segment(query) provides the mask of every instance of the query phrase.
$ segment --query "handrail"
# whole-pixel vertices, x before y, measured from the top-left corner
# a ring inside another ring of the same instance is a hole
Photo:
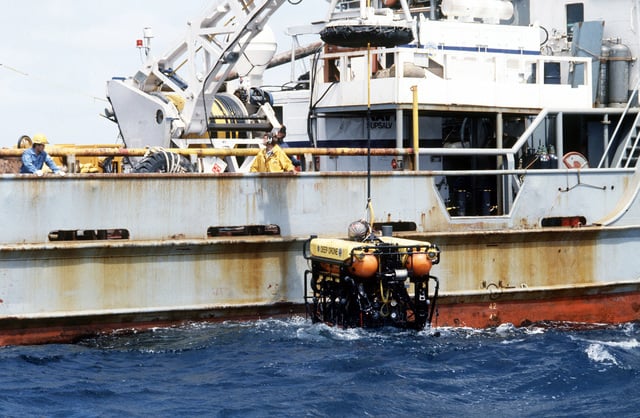
[[[112,156],[116,157],[121,156],[140,157],[148,153],[150,149],[142,148],[91,148],[51,147],[46,150],[49,155],[57,157],[74,156],[79,157]],[[162,149],[167,152],[188,156],[204,157],[249,156],[255,156],[261,149],[257,147],[252,148],[176,148]],[[349,156],[357,156],[366,155],[370,151],[366,148],[282,148],[287,155],[310,154],[314,155]],[[371,148],[371,155],[383,156],[388,155],[413,155],[413,148]],[[26,149],[2,148],[0,152],[0,158],[9,157],[20,157]]]
[[[563,112],[559,110],[542,109],[536,116],[514,144],[509,148],[448,148],[444,147],[434,148],[374,148],[358,148],[344,147],[340,148],[290,147],[282,149],[288,155],[339,156],[365,156],[369,155],[378,156],[413,156],[417,154],[422,155],[449,156],[514,156],[521,150],[543,121],[551,114]],[[47,150],[48,154],[55,157],[94,157],[98,156],[107,157],[143,157],[151,150],[147,148],[122,148],[116,145],[106,145],[84,146],[48,145]],[[249,148],[174,148],[164,149],[164,151],[186,156],[205,157],[254,156],[261,150],[257,147]],[[15,157],[20,157],[25,149],[11,148],[0,148],[0,158]],[[512,162],[507,169],[515,169]]]
[[[514,156],[526,143],[533,134],[538,127],[546,118],[548,114],[548,109],[543,109],[525,130],[520,137],[514,144],[506,155],[510,155]]]
[[[534,131],[547,116],[550,111],[543,109],[536,117],[512,147],[508,148],[421,148],[416,150],[409,148],[355,148],[347,147],[339,148],[289,147],[282,149],[288,155],[343,156],[365,156],[369,154],[376,156],[410,156],[418,154],[423,155],[458,156],[502,156],[515,155],[525,144]],[[150,150],[149,148],[123,148],[106,145],[102,147],[62,146],[50,146],[46,149],[48,154],[55,157],[93,157],[97,156],[110,157],[141,157],[147,154]],[[206,157],[255,156],[261,148],[253,147],[251,148],[176,148],[164,149],[164,151],[187,156]],[[7,157],[20,157],[25,149],[10,148],[0,148],[0,158]]]
[[[601,159],[598,164],[598,168],[601,168],[608,156],[611,149],[611,146],[615,141],[616,136],[622,124],[622,122],[625,118],[630,108],[632,102],[640,87],[640,78],[636,84],[627,102],[624,110],[620,117],[612,135],[609,140],[607,146],[602,155]]]
[[[49,155],[59,157],[72,155],[89,157],[102,156],[144,156],[148,149],[105,148],[93,148],[89,149],[57,149],[47,150]],[[519,175],[526,175],[531,173],[542,174],[558,173],[558,168],[537,169],[523,168],[508,168],[504,169],[460,170],[429,170],[431,175]],[[504,155],[518,152],[513,148],[495,148],[491,149],[471,148],[426,148],[418,150],[421,155],[492,155]],[[334,156],[366,156],[369,151],[365,148],[286,148],[282,150],[291,155],[308,154]],[[249,156],[254,155],[258,152],[259,148],[226,149],[204,148],[202,149],[164,149],[168,152],[173,152],[183,155],[210,156],[222,156],[238,155]],[[372,155],[382,156],[413,155],[415,151],[411,148],[376,148],[371,150]],[[14,149],[0,148],[0,158],[20,157],[24,149]],[[611,173],[632,170],[621,168],[603,168],[597,171]],[[565,168],[563,170],[568,173],[585,169]]]
[[[80,157],[94,157],[99,156],[112,157],[140,157],[148,153],[149,149],[117,148],[52,148],[46,150],[50,156],[59,157],[75,156]],[[464,156],[475,156],[479,155],[492,156],[515,154],[518,150],[515,145],[511,148],[419,148],[418,155]],[[177,148],[163,149],[164,151],[181,155],[201,157],[254,156],[259,152],[261,148]],[[297,148],[289,147],[282,150],[288,155],[298,155],[307,154],[319,156],[366,156],[370,150],[366,148]],[[380,156],[410,156],[415,155],[414,148],[371,148],[371,155]],[[0,158],[15,157],[20,157],[25,149],[3,148],[0,151]]]

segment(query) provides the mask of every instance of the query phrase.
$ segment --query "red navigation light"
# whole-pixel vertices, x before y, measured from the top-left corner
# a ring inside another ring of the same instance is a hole
[[[136,47],[138,48],[142,48],[143,46],[143,40],[141,39],[137,39],[136,42]]]

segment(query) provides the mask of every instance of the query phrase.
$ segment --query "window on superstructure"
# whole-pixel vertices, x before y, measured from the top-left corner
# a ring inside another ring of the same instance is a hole
[[[572,41],[575,26],[579,23],[584,22],[584,7],[583,3],[574,3],[572,4],[567,4],[566,7],[567,36],[567,41]]]

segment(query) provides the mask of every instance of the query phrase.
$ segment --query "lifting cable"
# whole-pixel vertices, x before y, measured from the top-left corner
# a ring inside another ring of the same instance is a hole
[[[369,237],[373,238],[372,228],[374,223],[374,215],[371,200],[371,76],[370,72],[371,66],[371,62],[370,41],[367,44],[367,111],[366,119],[367,131],[367,146],[368,150],[367,155],[367,207],[369,216],[368,220],[370,229]]]

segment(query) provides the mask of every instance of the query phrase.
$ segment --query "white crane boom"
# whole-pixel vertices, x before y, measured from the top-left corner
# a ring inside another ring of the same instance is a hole
[[[112,106],[113,117],[117,122],[126,145],[130,147],[159,146],[172,147],[172,139],[190,136],[202,136],[207,130],[209,109],[218,91],[253,38],[262,31],[267,20],[286,0],[217,0],[196,20],[189,22],[186,36],[160,58],[149,58],[144,67],[131,78],[110,80],[107,84],[107,94]]]

